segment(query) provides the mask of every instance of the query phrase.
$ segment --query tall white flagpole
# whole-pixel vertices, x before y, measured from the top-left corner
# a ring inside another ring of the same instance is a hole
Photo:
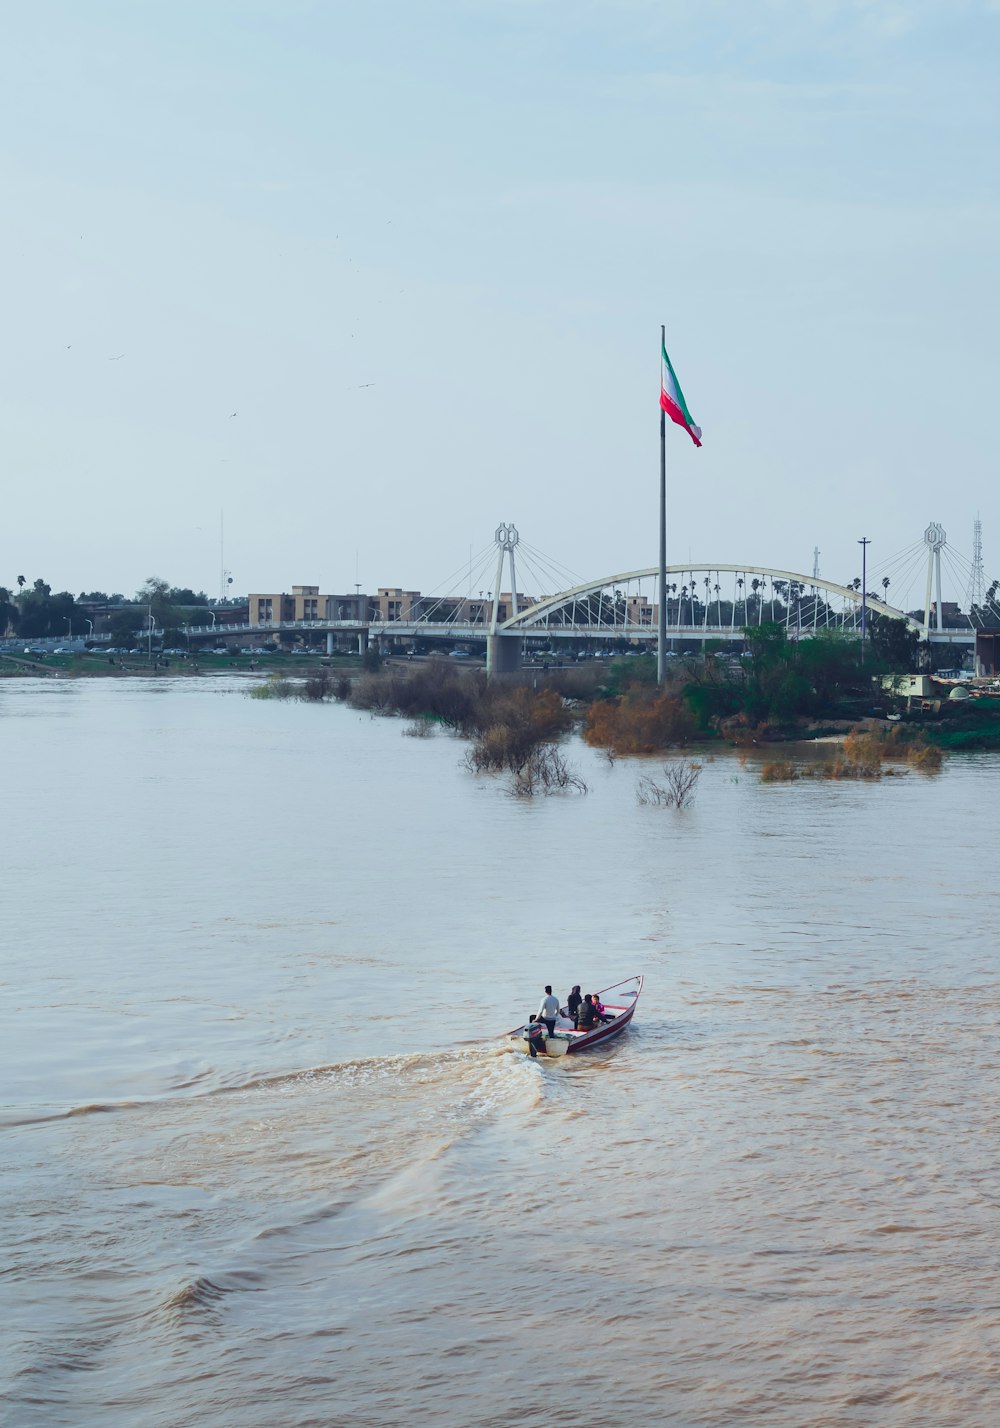
[[[659,516],[659,573],[657,660],[657,682],[661,685],[665,682],[666,674],[666,448],[666,414],[661,401],[660,406],[660,493]],[[665,326],[661,326],[661,394],[663,379],[663,352],[665,348]]]

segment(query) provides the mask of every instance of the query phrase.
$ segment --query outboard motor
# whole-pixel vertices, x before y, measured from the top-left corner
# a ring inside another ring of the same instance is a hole
[[[547,1027],[543,1023],[536,1020],[529,1023],[525,1031],[530,1057],[535,1058],[539,1053],[546,1054]]]

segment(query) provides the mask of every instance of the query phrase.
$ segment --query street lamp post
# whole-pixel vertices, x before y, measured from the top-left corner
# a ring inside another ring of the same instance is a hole
[[[858,542],[862,547],[862,594],[861,617],[861,663],[864,663],[867,622],[866,562],[867,545],[872,542],[867,538],[861,538]]]
[[[88,628],[88,638],[92,639],[94,626],[93,621],[89,619],[85,619],[85,623],[87,624]]]

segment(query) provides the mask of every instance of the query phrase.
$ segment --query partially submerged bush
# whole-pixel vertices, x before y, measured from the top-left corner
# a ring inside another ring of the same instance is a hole
[[[431,736],[433,731],[433,724],[429,719],[423,718],[419,718],[410,722],[402,731],[404,736],[418,738],[426,738]]]
[[[322,702],[333,696],[334,690],[334,680],[329,670],[323,669],[317,674],[310,675],[305,681],[302,687],[301,696],[304,700],[312,702]]]
[[[696,720],[688,707],[679,697],[640,685],[633,685],[617,700],[601,700],[590,707],[584,732],[586,741],[593,746],[610,748],[618,755],[651,753],[690,741],[696,733]]]
[[[921,743],[911,745],[906,753],[907,762],[919,771],[926,774],[932,774],[940,771],[944,757],[943,751],[935,745]]]
[[[903,735],[898,728],[887,730],[876,727],[857,726],[847,734],[840,749],[835,756],[815,765],[797,765],[789,761],[771,761],[763,765],[760,776],[762,782],[794,781],[799,779],[820,778],[831,780],[866,780],[877,781],[885,777],[901,777],[907,770],[891,766],[896,763],[904,762],[925,773],[937,773],[944,757],[939,748],[926,742],[923,734]]]
[[[843,765],[844,772],[836,776],[877,779],[881,776],[883,759],[886,752],[885,742],[875,733],[856,729],[845,735],[842,747],[842,758],[839,762]]]
[[[791,761],[783,760],[766,762],[762,767],[760,777],[762,782],[788,782],[795,781],[803,776],[803,772]]]
[[[291,681],[275,675],[256,685],[248,691],[251,698],[265,700],[279,700],[297,697],[298,691]]]
[[[642,805],[655,805],[683,809],[693,801],[695,789],[702,770],[702,764],[692,761],[675,760],[664,765],[662,782],[645,775],[637,781],[636,790],[637,801]]]
[[[524,798],[570,791],[584,794],[588,792],[588,785],[568,764],[560,750],[553,743],[535,747],[520,768],[512,773],[510,791],[514,796]]]

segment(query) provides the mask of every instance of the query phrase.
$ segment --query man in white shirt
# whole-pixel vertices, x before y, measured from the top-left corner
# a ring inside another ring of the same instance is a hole
[[[545,1022],[550,1036],[555,1032],[556,1020],[560,1010],[558,997],[554,996],[551,985],[546,985],[545,994],[541,1000],[537,1016],[537,1020]]]

